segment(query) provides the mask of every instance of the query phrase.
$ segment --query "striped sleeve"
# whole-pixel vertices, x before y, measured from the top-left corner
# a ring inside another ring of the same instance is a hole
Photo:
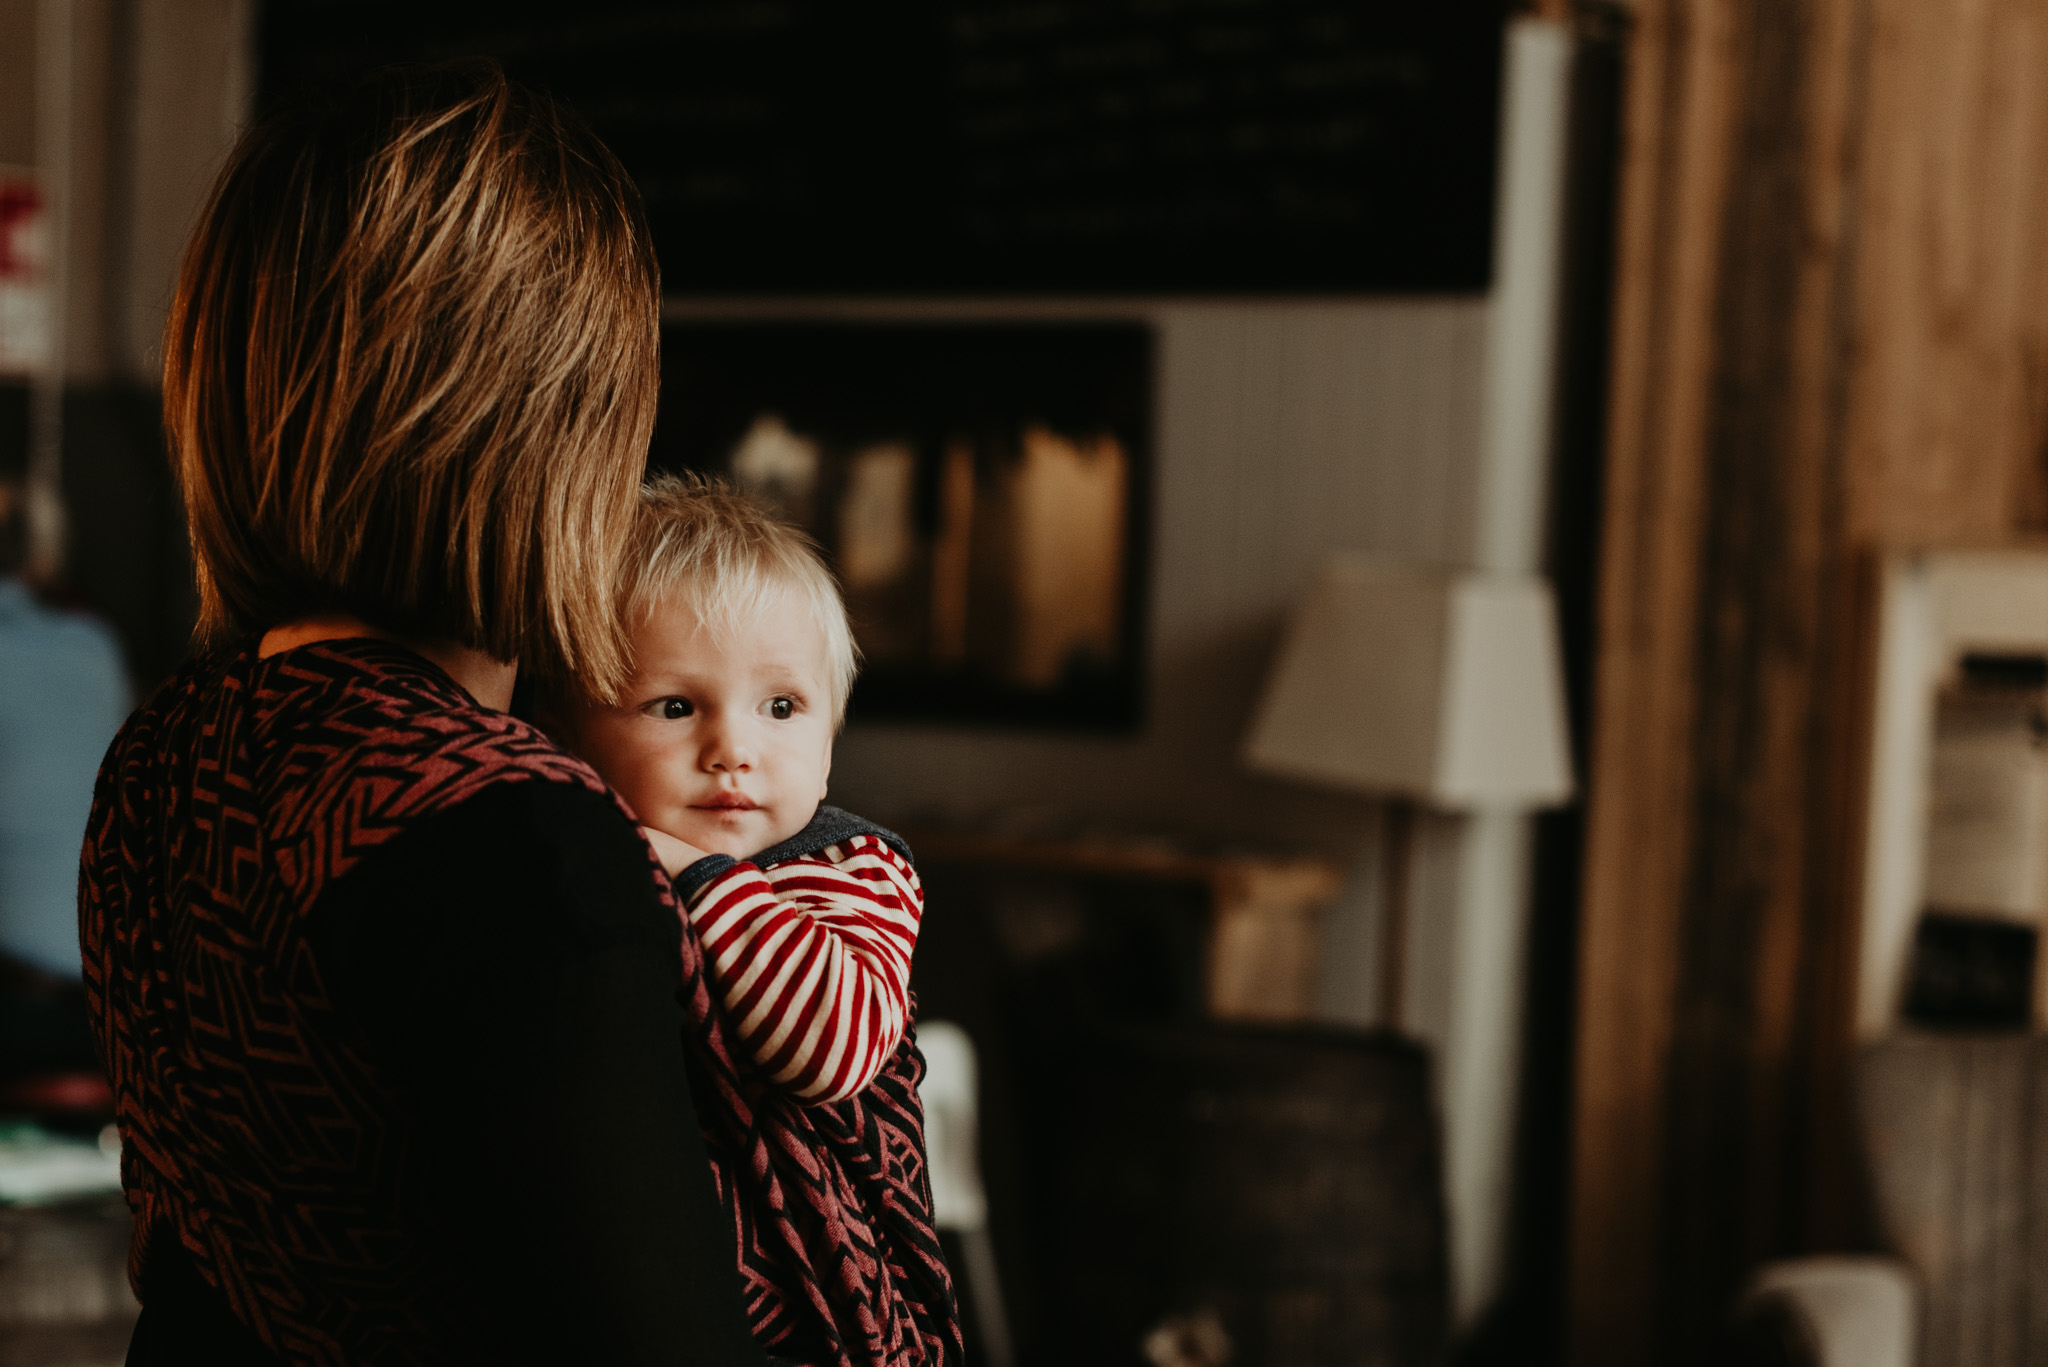
[[[707,967],[737,1034],[760,1069],[788,1093],[810,1103],[845,1100],[866,1088],[899,1044],[907,1026],[910,967],[922,913],[922,888],[910,863],[879,838],[862,834],[809,856],[761,868],[742,861],[710,880],[689,899],[687,913],[704,947]]]

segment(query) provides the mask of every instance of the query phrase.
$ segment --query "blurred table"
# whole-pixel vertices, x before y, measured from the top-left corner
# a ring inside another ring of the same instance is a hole
[[[1202,996],[1208,1014],[1215,1019],[1276,1022],[1309,1020],[1315,1015],[1322,911],[1343,888],[1343,870],[1321,858],[1187,852],[1162,841],[1033,838],[929,828],[905,833],[921,863],[966,866],[984,871],[1119,880],[1196,889],[1207,906]]]

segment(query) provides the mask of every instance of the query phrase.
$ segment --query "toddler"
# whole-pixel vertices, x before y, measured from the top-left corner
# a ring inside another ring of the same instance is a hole
[[[615,704],[571,701],[554,720],[565,744],[592,764],[633,809],[660,854],[703,946],[708,971],[740,1040],[764,1074],[806,1103],[844,1100],[866,1088],[904,1037],[908,1018],[910,965],[922,912],[922,892],[906,845],[893,834],[823,803],[836,733],[857,666],[850,628],[836,585],[807,538],[721,485],[670,476],[645,488],[624,571],[623,613],[632,644],[633,672]]]

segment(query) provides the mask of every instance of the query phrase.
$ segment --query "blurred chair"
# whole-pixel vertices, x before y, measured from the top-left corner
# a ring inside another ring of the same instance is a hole
[[[1781,1364],[1794,1367],[1913,1367],[1917,1320],[1916,1289],[1911,1272],[1898,1260],[1879,1256],[1834,1256],[1808,1258],[1766,1265],[1754,1276],[1737,1312],[1738,1355],[1747,1367]]]
[[[1822,1364],[1849,1362],[1925,1367],[2005,1367],[2048,1360],[2048,1036],[1901,1033],[1866,1046],[1858,1062],[1858,1100],[1882,1240],[1897,1260],[1806,1259],[1765,1269],[1744,1308],[1754,1310],[1770,1297],[1799,1306]],[[1923,1299],[1917,1317],[1912,1302],[1915,1282]]]
[[[1065,1094],[1031,1118],[1039,1163],[1029,1214],[1039,1246],[1050,1250],[1034,1342],[1040,1360],[1072,1367],[1126,1367],[1138,1351],[1158,1367],[1436,1367],[1446,1359],[1447,1247],[1438,1133],[1427,1052],[1419,1042],[1383,1032],[1201,1021],[1077,1033],[1037,1065],[1060,1080]]]
[[[987,1222],[988,1205],[978,1158],[978,1070],[974,1045],[964,1028],[945,1020],[920,1022],[916,1038],[927,1069],[921,1088],[935,1217],[941,1232],[951,1232],[961,1244],[963,1278],[983,1354],[992,1367],[1014,1367],[1014,1350]]]

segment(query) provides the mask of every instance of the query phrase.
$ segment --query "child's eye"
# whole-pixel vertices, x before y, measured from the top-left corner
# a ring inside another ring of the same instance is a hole
[[[770,714],[775,720],[786,720],[793,716],[795,708],[794,700],[786,697],[779,697],[772,700],[769,705]]]
[[[658,714],[662,719],[671,720],[686,718],[694,714],[694,706],[685,698],[665,698],[657,704]]]

